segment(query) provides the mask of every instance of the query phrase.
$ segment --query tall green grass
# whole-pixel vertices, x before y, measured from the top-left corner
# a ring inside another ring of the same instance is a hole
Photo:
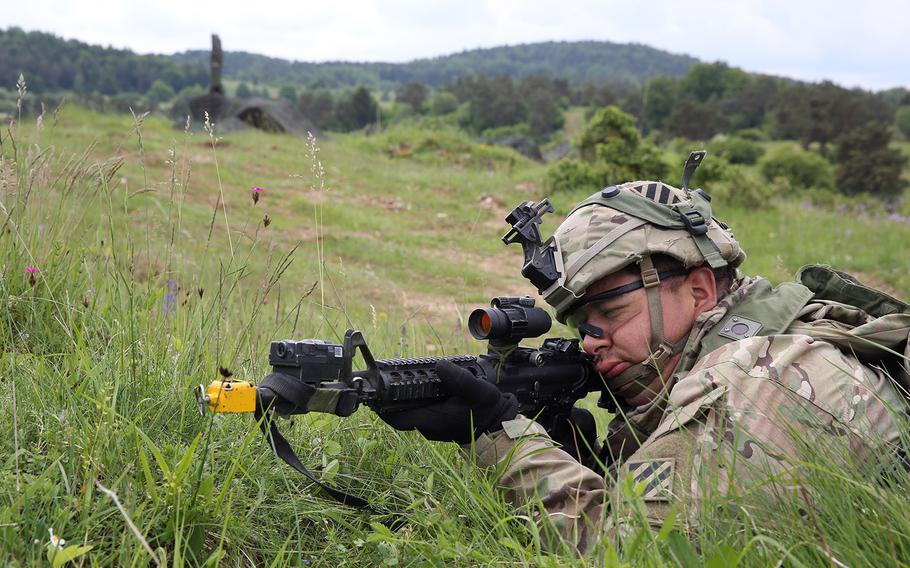
[[[605,537],[585,559],[560,546],[548,550],[533,517],[538,504],[512,508],[492,488],[496,474],[474,468],[455,448],[391,430],[364,409],[348,419],[309,414],[281,425],[300,455],[326,481],[365,497],[379,509],[400,512],[406,525],[392,532],[382,520],[329,501],[268,451],[250,416],[198,416],[189,388],[213,380],[222,366],[241,379],[264,376],[268,341],[285,337],[339,339],[347,327],[361,328],[378,357],[481,351],[458,324],[465,311],[503,290],[520,291],[519,254],[496,243],[506,211],[522,199],[540,198],[540,167],[512,154],[477,146],[458,133],[400,129],[369,139],[353,134],[318,143],[324,176],[313,173],[314,153],[303,140],[254,133],[225,137],[189,135],[153,118],[115,119],[72,108],[42,131],[26,125],[3,132],[0,166],[0,564],[36,566],[74,554],[73,566],[209,565],[246,566],[432,565],[436,566],[691,565],[906,565],[910,526],[906,476],[899,474],[883,485],[876,476],[810,456],[804,465],[811,504],[742,499],[717,504],[732,513],[709,519],[690,536],[670,521],[662,532],[648,529],[642,516],[634,516],[622,543]],[[803,262],[836,255],[842,267],[859,269],[907,294],[907,259],[898,250],[910,237],[904,225],[771,206],[765,211],[723,210],[752,256],[748,264],[780,281]],[[631,509],[641,511],[634,487],[624,486]],[[49,543],[49,529],[67,541],[61,552]],[[405,143],[419,150],[416,156],[392,156]],[[252,185],[266,187],[259,204],[249,198]],[[560,212],[580,196],[555,196]],[[33,285],[25,267],[37,267]]]

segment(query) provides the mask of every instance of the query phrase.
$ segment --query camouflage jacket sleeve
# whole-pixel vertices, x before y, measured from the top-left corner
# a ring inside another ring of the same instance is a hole
[[[659,526],[677,503],[687,524],[695,523],[707,498],[729,496],[732,491],[789,482],[804,451],[825,452],[827,458],[864,459],[873,447],[894,444],[900,439],[893,412],[906,406],[886,376],[829,344],[801,334],[751,338],[725,345],[706,356],[673,386],[663,420],[619,470],[619,483],[608,490],[604,479],[555,446],[541,426],[523,417],[504,423],[504,431],[479,437],[474,448],[478,466],[497,466],[506,498],[515,505],[539,501],[564,538],[583,551],[613,525],[621,534],[631,516],[640,517],[635,505],[626,499],[627,480],[634,481],[649,523]]]
[[[607,493],[604,478],[581,464],[561,449],[548,437],[545,429],[534,421],[519,415],[516,419],[502,423],[504,429],[491,435],[484,434],[474,443],[473,450],[477,465],[483,467],[495,467],[499,476],[499,483],[510,503],[517,505],[539,502],[562,539],[584,552],[592,540],[599,538],[606,502]],[[465,446],[464,450],[471,451],[472,446]]]

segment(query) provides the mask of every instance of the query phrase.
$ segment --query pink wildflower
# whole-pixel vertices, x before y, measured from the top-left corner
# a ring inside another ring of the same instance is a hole
[[[38,271],[37,267],[26,267],[25,270],[26,273],[30,274],[34,274],[38,272]]]
[[[260,193],[264,190],[263,189],[262,187],[257,186],[252,188],[252,192],[251,194],[254,204],[258,203],[260,197]]]
[[[25,267],[25,271],[29,276],[29,283],[31,286],[35,286],[37,282],[36,275],[38,271],[38,267]]]

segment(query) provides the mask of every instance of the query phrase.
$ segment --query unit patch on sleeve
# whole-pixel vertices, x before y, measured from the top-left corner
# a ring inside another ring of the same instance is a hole
[[[642,496],[645,501],[669,501],[672,494],[671,490],[674,464],[674,459],[654,459],[656,460],[630,461],[628,465],[629,471],[636,484],[644,484],[645,488]]]

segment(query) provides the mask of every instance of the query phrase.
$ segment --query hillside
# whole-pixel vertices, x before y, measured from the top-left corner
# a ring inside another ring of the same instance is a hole
[[[374,63],[289,61],[245,52],[225,51],[225,75],[234,79],[267,83],[289,83],[309,84],[320,81],[327,86],[363,84],[374,85],[397,85],[415,81],[436,87],[466,75],[507,75],[516,78],[539,74],[565,79],[574,83],[589,82],[599,84],[610,82],[628,82],[638,84],[655,75],[682,76],[699,60],[688,56],[673,54],[641,44],[624,44],[602,41],[578,41],[574,42],[547,42],[471,50],[439,57],[420,59],[405,63]],[[208,62],[209,52],[196,50],[173,55],[177,61],[204,63]]]

